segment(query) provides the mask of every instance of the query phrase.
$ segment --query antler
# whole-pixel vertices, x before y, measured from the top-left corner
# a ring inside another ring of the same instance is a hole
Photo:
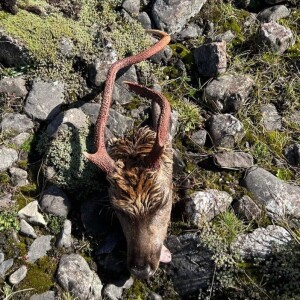
[[[117,72],[123,68],[142,61],[150,57],[163,49],[170,41],[170,37],[167,33],[157,30],[147,30],[147,32],[159,35],[162,39],[149,48],[142,52],[136,55],[125,58],[114,63],[110,68],[108,72],[107,79],[105,83],[101,108],[98,117],[96,125],[96,134],[95,143],[97,148],[97,152],[93,154],[84,153],[84,155],[106,173],[111,173],[117,168],[116,163],[109,155],[105,147],[105,141],[104,136],[105,128],[107,121],[109,113],[109,109],[111,104],[112,98],[113,88]]]
[[[143,97],[149,98],[158,103],[161,108],[161,111],[158,122],[156,139],[151,151],[145,159],[146,164],[150,167],[157,169],[159,166],[159,160],[162,154],[164,146],[168,138],[169,128],[170,122],[171,108],[169,103],[165,96],[153,90],[135,83],[125,81],[126,84],[128,84],[130,90]]]

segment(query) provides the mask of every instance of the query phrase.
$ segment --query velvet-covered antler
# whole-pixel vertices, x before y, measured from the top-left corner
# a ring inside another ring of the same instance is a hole
[[[102,170],[106,173],[110,173],[114,171],[117,167],[115,162],[109,155],[105,147],[105,137],[104,139],[105,128],[107,121],[109,113],[109,109],[111,105],[114,84],[117,72],[123,68],[142,61],[145,60],[163,49],[170,41],[170,37],[167,33],[157,30],[148,30],[147,32],[160,36],[161,38],[158,42],[149,48],[142,52],[136,55],[125,58],[114,63],[110,68],[108,72],[107,78],[104,89],[101,108],[98,117],[96,125],[96,134],[95,143],[97,148],[97,152],[93,154],[85,153],[84,154],[87,158],[95,164]]]

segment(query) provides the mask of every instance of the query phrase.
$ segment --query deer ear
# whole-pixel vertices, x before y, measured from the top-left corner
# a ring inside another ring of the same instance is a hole
[[[172,259],[172,256],[170,251],[163,245],[162,248],[160,256],[160,262],[165,263],[170,263]]]

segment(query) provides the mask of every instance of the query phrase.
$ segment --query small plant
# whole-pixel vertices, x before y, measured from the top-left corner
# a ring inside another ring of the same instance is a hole
[[[18,294],[24,293],[30,291],[34,289],[30,288],[29,288],[16,291],[13,291],[13,288],[9,285],[6,282],[3,287],[0,290],[0,297],[4,297],[0,299],[6,300],[15,299],[15,296]]]
[[[52,234],[57,235],[61,230],[63,226],[65,219],[64,217],[61,217],[49,214],[46,218],[47,219],[48,227],[50,230]]]
[[[19,222],[17,214],[17,212],[13,211],[14,212],[6,211],[2,211],[0,215],[0,231],[8,230],[10,229],[14,229],[19,230],[20,226],[19,227]]]

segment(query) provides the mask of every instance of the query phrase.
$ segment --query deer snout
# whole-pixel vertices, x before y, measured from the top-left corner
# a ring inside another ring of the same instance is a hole
[[[154,272],[151,268],[149,264],[142,266],[133,265],[135,266],[129,267],[130,271],[131,274],[138,279],[147,279],[154,274]]]

